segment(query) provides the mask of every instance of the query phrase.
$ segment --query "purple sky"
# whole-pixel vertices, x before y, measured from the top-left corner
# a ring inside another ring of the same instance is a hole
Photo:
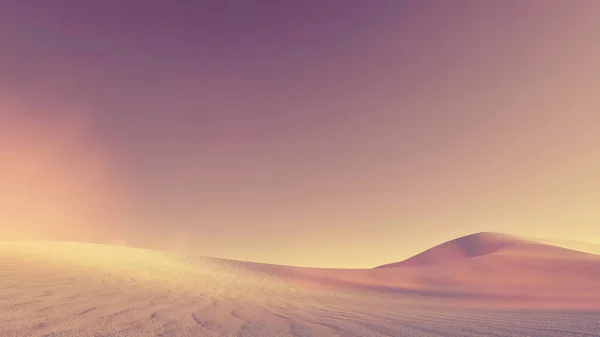
[[[104,199],[120,199],[119,211],[106,211],[112,229],[101,240],[122,240],[137,246],[194,248],[204,254],[291,264],[375,265],[396,260],[440,240],[480,230],[498,230],[530,235],[545,229],[541,236],[600,237],[596,225],[600,214],[590,208],[555,211],[567,194],[581,206],[598,199],[589,185],[595,162],[599,100],[592,95],[599,86],[600,5],[594,1],[416,1],[383,0],[255,1],[50,1],[17,0],[0,2],[0,98],[24,108],[0,110],[4,115],[26,115],[51,136],[64,131],[48,126],[83,119],[86,126],[74,143],[100,150],[97,161],[110,168],[110,182],[90,186],[113,186]],[[78,158],[56,159],[56,166],[75,171]],[[71,201],[94,192],[82,189],[66,198]],[[565,228],[564,223],[576,218],[580,227]],[[88,233],[107,223],[65,226],[89,226]],[[41,235],[62,240],[64,233],[60,235]],[[563,197],[548,197],[550,190]],[[84,186],[72,177],[73,185]],[[20,139],[29,139],[25,130]]]

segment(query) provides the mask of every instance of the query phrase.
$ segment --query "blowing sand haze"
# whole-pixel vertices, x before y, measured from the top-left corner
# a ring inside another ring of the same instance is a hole
[[[370,269],[330,269],[293,267],[228,260],[109,245],[63,242],[5,242],[0,244],[0,336],[270,336],[293,337],[324,336],[358,337],[379,336],[600,336],[600,256],[495,233],[478,233],[442,244],[404,261]]]

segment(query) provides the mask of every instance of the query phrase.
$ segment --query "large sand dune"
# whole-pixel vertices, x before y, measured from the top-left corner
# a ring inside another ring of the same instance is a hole
[[[479,233],[442,244],[405,261],[371,269],[324,269],[281,266],[202,257],[117,246],[59,242],[0,242],[0,336],[271,336],[294,337],[317,336],[367,337],[372,336],[600,336],[600,256],[501,234]]]

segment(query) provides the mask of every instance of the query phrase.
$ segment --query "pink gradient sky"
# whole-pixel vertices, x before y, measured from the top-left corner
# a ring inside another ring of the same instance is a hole
[[[0,236],[9,239],[50,239],[124,243],[134,246],[184,250],[212,256],[295,265],[362,267],[397,261],[446,240],[472,232],[487,231],[600,242],[600,3],[596,1],[356,1],[352,0],[262,1],[104,1],[100,2],[11,0],[0,2],[0,205]]]

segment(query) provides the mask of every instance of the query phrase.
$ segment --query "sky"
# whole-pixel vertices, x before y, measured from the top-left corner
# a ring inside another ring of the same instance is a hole
[[[60,240],[94,242],[179,251],[242,260],[316,267],[368,267],[399,261],[449,239],[481,231],[494,231],[528,236],[600,243],[600,29],[600,3],[593,0],[474,1],[324,0],[137,1],[5,0],[0,2],[0,238],[7,240]]]

